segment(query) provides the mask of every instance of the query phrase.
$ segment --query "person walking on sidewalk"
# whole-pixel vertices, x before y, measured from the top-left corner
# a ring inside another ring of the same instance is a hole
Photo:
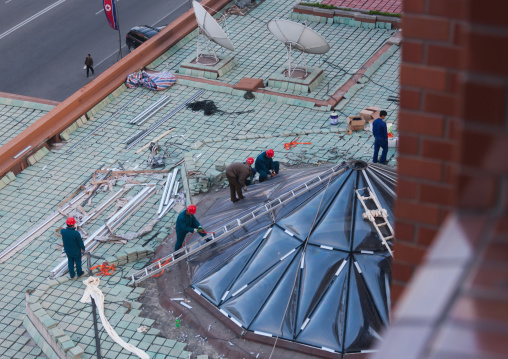
[[[72,217],[68,217],[66,221],[67,227],[61,230],[60,232],[62,236],[63,246],[68,259],[68,266],[70,278],[73,279],[76,274],[74,270],[74,265],[76,268],[77,276],[80,277],[84,275],[84,273],[82,269],[81,254],[85,252],[85,247],[82,239],[80,233],[76,230],[75,226],[76,220]]]
[[[242,191],[242,186],[244,191],[248,191],[247,190],[246,182],[247,178],[251,176],[251,164],[255,161],[250,156],[246,161],[247,163],[238,162],[230,164],[226,169],[226,176],[229,184],[231,200],[234,203],[244,198]]]
[[[384,120],[388,114],[383,109],[380,113],[380,117],[373,122],[372,127],[373,134],[375,139],[374,148],[373,163],[378,163],[378,154],[380,146],[383,150],[382,151],[381,157],[379,162],[383,164],[387,164],[387,160],[388,140],[387,126]]]
[[[93,59],[92,59],[90,54],[88,54],[88,55],[85,59],[85,63],[86,67],[87,77],[89,77],[89,70],[93,71],[92,72],[92,75],[94,75],[93,63]]]

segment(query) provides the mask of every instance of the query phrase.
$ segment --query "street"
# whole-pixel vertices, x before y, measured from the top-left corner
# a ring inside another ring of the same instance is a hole
[[[118,32],[109,27],[100,0],[87,1],[83,0],[0,0],[0,73],[2,77],[0,81],[0,92],[4,92],[57,101],[62,101],[92,80],[94,76],[86,77],[86,71],[83,70],[85,57],[90,53],[94,61],[95,77],[117,61],[119,42]],[[120,26],[122,50],[124,56],[128,51],[125,45],[125,36],[131,27],[138,25],[162,26],[170,23],[190,7],[188,0],[117,0],[117,18]]]

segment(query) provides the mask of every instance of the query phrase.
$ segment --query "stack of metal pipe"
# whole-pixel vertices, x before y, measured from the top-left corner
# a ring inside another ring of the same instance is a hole
[[[144,110],[135,117],[129,122],[132,124],[137,123],[137,125],[140,125],[151,117],[169,103],[170,99],[170,97],[166,95],[164,95],[159,99]]]
[[[179,181],[176,181],[177,176],[179,168],[177,166],[171,174],[168,174],[162,195],[157,213],[158,215],[158,219],[160,219],[175,205],[175,200],[171,197],[177,194],[179,185]]]

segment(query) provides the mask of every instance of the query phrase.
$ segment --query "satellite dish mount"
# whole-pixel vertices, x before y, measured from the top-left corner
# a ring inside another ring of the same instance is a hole
[[[307,69],[307,63],[304,48],[300,44],[293,42],[289,41],[285,43],[287,54],[287,58],[288,68],[284,73],[286,77],[297,78],[304,78],[308,76]],[[292,55],[294,50],[300,52],[300,55],[295,58],[294,59]]]
[[[285,45],[287,52],[288,69],[284,71],[285,77],[300,79],[305,78],[308,76],[307,67],[306,54],[323,54],[329,51],[330,47],[327,41],[319,34],[305,25],[292,21],[280,19],[270,20],[267,26],[270,32],[280,41]],[[297,51],[301,53],[298,57],[293,58],[293,51]]]
[[[196,58],[195,62],[202,65],[212,66],[217,64],[220,60],[217,55],[214,46],[212,42],[206,35],[206,34],[201,27],[198,28],[197,45],[196,54]]]
[[[196,57],[195,62],[202,65],[211,66],[218,64],[220,60],[216,53],[214,43],[231,51],[234,51],[234,45],[233,45],[224,31],[214,18],[197,2],[193,1],[192,3],[199,29],[198,31]]]

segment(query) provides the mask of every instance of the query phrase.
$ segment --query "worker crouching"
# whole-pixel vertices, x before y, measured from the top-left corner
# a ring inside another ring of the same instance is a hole
[[[259,181],[260,183],[267,179],[269,174],[272,177],[276,176],[279,172],[279,161],[273,161],[274,153],[273,149],[269,149],[259,155],[256,159],[255,164],[255,168],[259,175]]]
[[[84,275],[82,268],[81,256],[85,251],[85,247],[82,239],[80,233],[76,230],[75,226],[76,220],[72,217],[68,217],[66,221],[67,226],[68,227],[60,230],[60,234],[62,235],[62,239],[64,250],[67,256],[68,262],[68,267],[70,278],[73,279],[77,272],[77,276],[80,277]],[[76,267],[76,272],[75,274],[74,267]]]
[[[242,191],[242,186],[244,191],[247,191],[246,181],[252,174],[251,167],[250,167],[254,160],[253,158],[249,157],[245,163],[238,162],[229,165],[226,169],[226,177],[228,181],[230,190],[231,201],[234,203],[244,198]]]
[[[175,245],[175,251],[179,250],[182,246],[185,238],[188,233],[198,232],[203,238],[206,234],[200,224],[194,216],[196,212],[196,206],[192,205],[189,205],[186,210],[182,211],[178,216],[176,222],[176,227],[175,225],[177,239]]]

